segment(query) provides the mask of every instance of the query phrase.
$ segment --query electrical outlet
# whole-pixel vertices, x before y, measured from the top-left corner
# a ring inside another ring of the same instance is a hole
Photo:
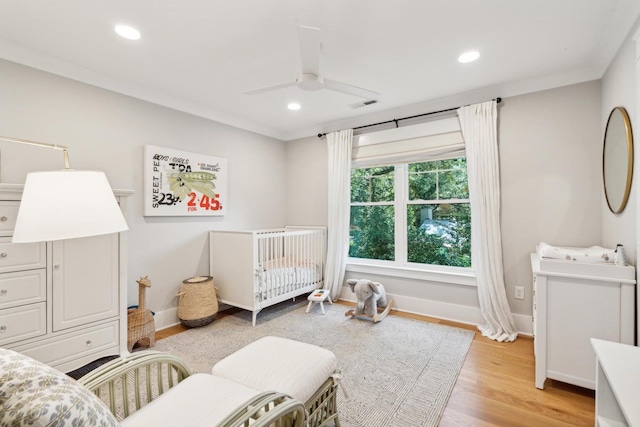
[[[515,286],[515,299],[521,299],[521,300],[525,298],[525,294],[524,287],[522,286]]]

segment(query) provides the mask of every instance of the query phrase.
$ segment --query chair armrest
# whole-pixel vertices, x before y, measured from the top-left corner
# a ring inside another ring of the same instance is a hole
[[[103,400],[117,419],[122,420],[177,384],[192,374],[186,364],[176,357],[169,354],[157,351],[141,351],[117,358],[103,365],[82,377],[78,381]]]
[[[238,427],[250,425],[253,427],[264,427],[268,426],[287,427],[303,427],[306,413],[304,405],[300,401],[296,400],[285,394],[273,391],[267,391],[259,394],[253,397],[243,404],[239,406],[223,420],[218,423],[216,427]]]

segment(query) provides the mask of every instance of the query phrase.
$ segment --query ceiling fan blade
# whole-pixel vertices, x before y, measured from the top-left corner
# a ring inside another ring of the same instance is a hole
[[[324,88],[335,91],[356,96],[362,98],[370,100],[377,100],[380,94],[372,91],[337,81],[331,80],[324,78]]]
[[[299,26],[298,30],[299,34],[300,50],[301,55],[302,73],[305,74],[312,74],[319,75],[320,38],[320,31],[318,28]]]
[[[293,82],[285,83],[273,86],[262,88],[252,90],[245,92],[243,93],[247,95],[252,95],[259,94],[271,91],[288,87],[295,86],[297,82]]]

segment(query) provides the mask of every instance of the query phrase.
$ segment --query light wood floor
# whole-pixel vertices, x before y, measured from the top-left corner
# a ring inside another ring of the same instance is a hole
[[[449,426],[507,426],[511,427],[524,426],[548,427],[557,426],[594,426],[595,400],[593,391],[550,380],[547,380],[544,391],[537,389],[534,384],[534,368],[533,339],[526,337],[519,337],[514,343],[499,343],[483,337],[480,333],[476,333],[440,423],[440,427]],[[399,312],[392,310],[391,314],[415,319],[468,329],[476,331],[476,327],[413,314]],[[156,339],[161,339],[186,330],[183,326],[178,325],[156,333]],[[225,312],[219,312],[218,317],[225,316]],[[351,305],[340,300],[339,304]]]

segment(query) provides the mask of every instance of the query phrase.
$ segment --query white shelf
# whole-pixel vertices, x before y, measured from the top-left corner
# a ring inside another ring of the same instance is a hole
[[[596,413],[597,425],[606,426],[640,426],[640,406],[638,402],[640,398],[640,348],[633,346],[591,338],[591,342],[597,358]]]

